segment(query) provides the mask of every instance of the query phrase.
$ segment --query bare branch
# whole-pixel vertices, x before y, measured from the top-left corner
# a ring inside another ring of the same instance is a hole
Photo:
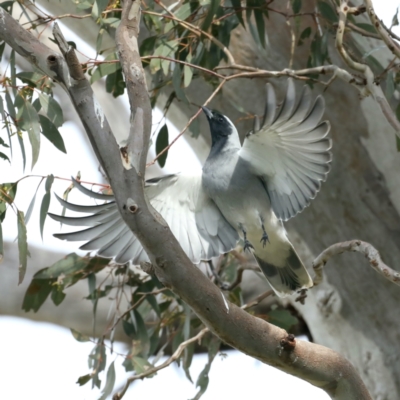
[[[336,255],[341,254],[347,251],[360,252],[367,258],[372,268],[373,268],[387,279],[400,286],[400,273],[392,269],[383,262],[379,253],[371,244],[358,240],[354,240],[350,241],[337,243],[324,250],[313,262],[313,267],[316,275],[314,279],[314,285],[318,285],[322,281],[323,277],[322,272],[323,272],[323,268],[329,259]]]
[[[381,38],[384,42],[388,48],[396,57],[400,58],[400,48],[398,44],[394,41],[388,32],[383,26],[383,22],[379,19],[374,10],[373,5],[371,0],[365,0],[366,5],[368,14],[372,24],[378,32]]]
[[[343,46],[343,37],[345,30],[347,15],[348,12],[352,10],[348,5],[347,0],[341,0],[341,4],[339,10],[339,21],[336,38],[336,48],[346,63],[350,67],[362,73],[366,80],[365,85],[361,92],[363,97],[366,97],[372,95],[379,105],[384,115],[395,130],[397,136],[400,137],[400,123],[394,114],[380,86],[376,84],[374,74],[368,65],[356,62],[352,59]]]

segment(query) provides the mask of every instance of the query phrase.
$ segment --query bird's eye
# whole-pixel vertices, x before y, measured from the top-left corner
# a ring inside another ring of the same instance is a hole
[[[223,117],[219,117],[218,120],[218,122],[223,122]]]

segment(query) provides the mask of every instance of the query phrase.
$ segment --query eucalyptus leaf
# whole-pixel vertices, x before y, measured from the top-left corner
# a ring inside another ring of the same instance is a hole
[[[43,180],[43,178],[42,178],[39,183],[37,187],[34,195],[28,207],[27,211],[25,215],[25,224],[27,225],[29,221],[35,204],[36,198],[37,193],[40,186]]]
[[[42,133],[57,149],[66,154],[66,150],[64,142],[62,137],[55,124],[50,120],[46,117],[42,115],[39,115],[40,125],[41,125]]]
[[[47,116],[50,121],[58,128],[63,124],[64,120],[63,113],[62,109],[56,100],[52,97],[44,93],[39,93],[39,100],[43,111]]]
[[[19,277],[18,284],[21,284],[24,278],[26,272],[27,264],[27,258],[29,254],[27,240],[27,232],[24,218],[24,214],[22,211],[18,211],[17,214],[18,238],[19,262]]]
[[[45,187],[46,192],[43,197],[41,205],[40,214],[40,231],[42,239],[43,239],[43,231],[45,220],[47,216],[48,210],[50,205],[51,197],[50,190],[52,185],[54,181],[54,177],[52,174],[48,176],[46,180]]]
[[[115,372],[114,361],[110,364],[110,365],[108,369],[106,379],[106,383],[101,396],[98,400],[106,400],[111,394],[113,390],[115,384],[116,376]]]
[[[85,335],[78,331],[72,328],[70,328],[70,330],[73,336],[77,341],[82,342],[86,342],[90,341],[90,337],[86,335]]]
[[[169,144],[169,139],[168,128],[167,124],[164,124],[160,130],[157,136],[156,145],[155,143],[156,150],[156,154],[159,155]],[[161,155],[157,160],[162,169],[165,165],[168,154],[168,151],[167,151]]]

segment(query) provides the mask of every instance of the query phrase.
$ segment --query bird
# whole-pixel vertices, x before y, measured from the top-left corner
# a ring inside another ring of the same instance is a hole
[[[243,240],[243,250],[252,254],[271,287],[279,297],[285,297],[303,289],[312,287],[313,281],[289,239],[283,223],[296,215],[309,205],[318,193],[330,170],[332,158],[329,120],[321,121],[325,108],[323,96],[317,96],[314,101],[309,86],[304,85],[298,100],[293,79],[288,78],[286,95],[279,105],[275,91],[270,83],[266,83],[266,104],[262,120],[255,116],[253,128],[246,136],[242,146],[236,127],[227,116],[203,106],[202,109],[208,121],[211,135],[211,150],[202,168],[198,173],[184,174],[173,174],[147,180],[145,184],[145,192],[151,204],[167,222],[172,232],[191,261],[196,264],[228,252],[235,248],[239,240]],[[134,265],[150,259],[138,240],[121,218],[113,196],[95,192],[74,180],[74,186],[85,194],[104,203],[92,206],[84,206],[70,203],[56,196],[61,205],[69,210],[92,214],[84,217],[70,217],[48,214],[54,219],[68,225],[90,227],[77,232],[55,234],[56,238],[72,241],[87,241],[80,248],[84,250],[96,251],[99,256],[111,258],[120,265],[131,261]]]

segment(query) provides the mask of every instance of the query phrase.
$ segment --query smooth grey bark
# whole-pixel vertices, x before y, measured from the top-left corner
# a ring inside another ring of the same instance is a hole
[[[114,191],[119,210],[126,223],[138,237],[154,264],[154,270],[160,281],[173,290],[189,305],[212,331],[228,344],[260,360],[308,381],[324,390],[334,399],[371,399],[370,395],[350,363],[336,352],[322,346],[290,338],[285,331],[247,313],[225,300],[220,290],[208,280],[202,272],[191,263],[162,219],[146,202],[143,186],[147,149],[151,125],[151,108],[138,50],[137,38],[139,19],[139,2],[125,1],[121,24],[118,29],[116,41],[126,81],[131,107],[131,131],[125,147],[119,149],[110,129],[106,118],[95,100],[90,86],[84,77],[73,50],[69,49],[59,30],[55,28],[54,35],[67,62],[59,55],[31,38],[31,44],[27,33],[6,13],[0,8],[0,36],[19,53],[57,80],[70,95],[99,160],[107,174]],[[31,56],[34,44],[35,57]]]

